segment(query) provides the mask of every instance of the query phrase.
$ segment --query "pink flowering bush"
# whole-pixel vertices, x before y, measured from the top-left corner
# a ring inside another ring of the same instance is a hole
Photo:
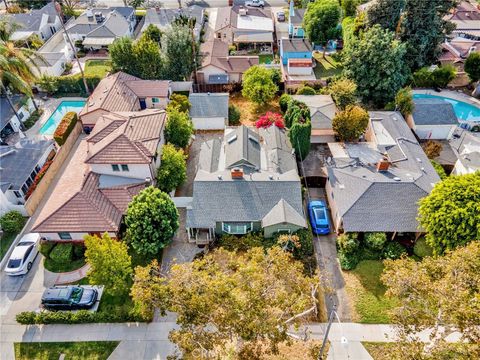
[[[284,120],[281,114],[272,112],[267,112],[266,114],[262,116],[256,121],[255,126],[258,128],[268,128],[273,125],[277,126],[277,127],[282,129],[285,128]]]

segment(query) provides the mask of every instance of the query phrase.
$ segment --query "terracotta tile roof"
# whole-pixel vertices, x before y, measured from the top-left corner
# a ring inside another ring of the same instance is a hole
[[[155,154],[162,135],[166,117],[165,111],[159,110],[145,110],[141,112],[121,113],[113,114],[115,119],[112,123],[106,123],[103,119],[98,123],[94,131],[86,141],[93,144],[89,146],[88,156],[85,162],[88,164],[119,164],[150,163],[152,158]]]
[[[130,88],[138,97],[151,97],[168,98],[169,94],[170,81],[150,80],[136,80],[132,81],[125,81],[126,86]]]
[[[289,59],[288,62],[289,67],[312,67],[312,60],[310,59]]]
[[[218,39],[213,39],[202,44],[200,50],[203,56],[202,67],[205,67],[209,65],[215,66],[229,73],[242,73],[252,66],[259,64],[259,56],[228,56],[228,44]]]

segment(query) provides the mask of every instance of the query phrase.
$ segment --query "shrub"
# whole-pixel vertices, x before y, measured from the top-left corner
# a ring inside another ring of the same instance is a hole
[[[308,229],[303,229],[298,231],[294,234],[299,237],[300,243],[300,247],[296,248],[295,249],[293,253],[296,259],[300,259],[314,255],[313,238],[312,232]]]
[[[332,121],[332,127],[337,137],[342,141],[348,142],[352,141],[356,141],[365,131],[368,125],[370,116],[369,116],[368,112],[361,107],[355,105],[351,105],[346,107],[346,109],[336,114]]]
[[[328,89],[332,97],[339,109],[343,110],[350,105],[354,105],[357,100],[356,97],[356,92],[357,88],[356,84],[352,80],[344,78],[340,78],[329,85]]]
[[[296,94],[299,95],[316,95],[316,91],[312,87],[305,85],[304,85],[297,90]]]
[[[74,245],[73,248],[73,254],[76,259],[80,259],[84,257],[85,251],[86,249],[84,245],[80,244],[78,245]]]
[[[439,156],[443,148],[441,143],[438,142],[433,140],[429,140],[424,144],[423,149],[429,159],[433,159]]]
[[[414,246],[413,250],[414,254],[421,258],[428,256],[432,256],[433,254],[433,250],[426,242],[426,241],[425,237],[421,237],[421,238],[417,240]]]
[[[433,86],[438,87],[444,88],[445,87],[454,79],[456,75],[456,71],[453,65],[448,64],[435,69],[432,73],[432,78]]]
[[[72,260],[73,250],[73,245],[70,243],[58,243],[51,251],[49,255],[50,259],[55,262],[60,263],[66,263]]]
[[[64,68],[64,72],[65,74],[69,74],[71,71],[73,67],[73,64],[70,62],[66,62]]]
[[[86,92],[83,81],[79,73],[74,75],[56,77],[57,92],[63,94],[86,94]],[[92,75],[85,75],[86,81],[88,86],[90,90],[94,89],[102,79],[100,76]],[[80,57],[80,51],[76,54]]]
[[[360,243],[359,242],[358,237],[358,233],[346,233],[339,235],[337,238],[337,248],[338,248],[340,252],[347,253],[352,253],[356,252],[359,248]]]
[[[170,100],[170,101],[167,106],[167,113],[169,109],[170,108],[176,108],[181,112],[188,112],[191,106],[191,105],[187,96],[181,94],[175,93],[171,95]]]
[[[66,113],[57,127],[54,134],[54,138],[56,142],[59,146],[62,146],[74,128],[78,119],[76,111]]]
[[[287,111],[289,103],[292,99],[293,98],[289,95],[285,93],[280,96],[279,103],[280,109],[283,114]]]
[[[402,115],[406,116],[412,114],[415,108],[415,102],[414,104],[411,88],[407,87],[406,88],[400,89],[397,93],[395,99],[395,103]]]
[[[381,259],[382,256],[382,252],[377,250],[372,249],[367,247],[365,247],[361,249],[360,256],[361,260],[377,260]]]
[[[382,250],[387,240],[386,234],[382,232],[373,232],[369,233],[366,233],[364,237],[365,243],[368,248],[379,251]]]
[[[338,256],[341,268],[344,270],[351,270],[355,268],[360,260],[360,259],[357,253],[349,253],[342,251],[338,251]]]
[[[224,235],[220,237],[218,241],[218,245],[230,251],[239,251],[244,252],[248,251],[251,247],[264,247],[266,243],[265,239],[262,234],[252,232],[240,237],[233,235]]]
[[[464,69],[467,74],[472,82],[476,82],[476,81],[480,80],[480,53],[478,52],[473,52],[471,53],[470,53],[465,62]]]
[[[430,160],[431,163],[435,170],[439,176],[441,180],[445,179],[447,176],[447,175],[443,167],[437,162],[433,160]]]
[[[55,242],[47,241],[41,241],[39,249],[39,251],[44,257],[48,258],[50,253],[56,245],[56,243]]]
[[[228,109],[228,117],[229,125],[239,125],[240,123],[240,116],[241,116],[240,112],[236,106],[234,105],[230,105]]]
[[[28,129],[31,128],[38,120],[43,113],[43,111],[44,110],[40,109],[38,111],[36,110],[30,114],[29,118],[22,124],[26,127],[24,128]]]
[[[389,259],[394,260],[399,258],[404,254],[406,254],[406,250],[404,246],[397,242],[393,241],[387,243],[383,251],[382,256],[383,259]]]
[[[0,225],[3,231],[6,232],[13,233],[20,232],[23,227],[25,223],[25,219],[23,215],[19,212],[15,210],[13,210],[6,213],[2,216],[0,218]]]
[[[16,316],[16,321],[21,324],[25,325],[40,324],[71,324],[94,323],[105,323],[137,321],[151,321],[151,319],[145,318],[138,313],[134,311],[104,312],[92,312],[85,310],[80,310],[75,312],[67,311],[44,311],[37,313],[33,311],[29,311],[18,313]]]
[[[281,114],[275,113],[269,111],[258,119],[255,124],[256,128],[268,128],[273,125],[277,127],[282,129],[285,128],[284,122],[283,118]]]
[[[24,311],[26,312],[21,312],[16,315],[16,321],[21,324],[26,325],[32,324],[36,324],[36,319],[37,315],[36,312],[32,311]]]
[[[427,68],[425,67],[420,69],[413,73],[413,82],[416,87],[431,87],[432,85],[432,78],[431,71]]]
[[[37,80],[36,83],[41,89],[45,91],[50,95],[54,94],[58,91],[59,85],[58,78],[56,77],[44,74],[44,75]]]
[[[46,173],[48,169],[53,162],[53,160],[49,161],[47,161],[42,167],[35,177],[33,182],[32,184],[25,195],[25,198],[28,199],[35,190],[38,185]]]

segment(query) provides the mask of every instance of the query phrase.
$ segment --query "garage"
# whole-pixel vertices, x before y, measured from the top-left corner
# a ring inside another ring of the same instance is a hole
[[[191,105],[190,110],[190,115],[193,125],[196,130],[223,130],[227,124],[228,118],[228,103],[229,97],[228,93],[193,93],[188,97]]]

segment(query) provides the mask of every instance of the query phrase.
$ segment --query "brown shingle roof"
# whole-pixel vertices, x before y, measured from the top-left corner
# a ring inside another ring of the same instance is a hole
[[[168,98],[169,95],[168,92],[170,85],[170,81],[150,80],[135,80],[133,81],[126,81],[125,84],[139,97],[151,97]]]
[[[228,44],[218,39],[213,39],[202,44],[200,50],[203,56],[202,67],[205,67],[209,65],[215,66],[227,72],[236,73],[242,73],[252,66],[259,64],[259,56],[228,56]]]

